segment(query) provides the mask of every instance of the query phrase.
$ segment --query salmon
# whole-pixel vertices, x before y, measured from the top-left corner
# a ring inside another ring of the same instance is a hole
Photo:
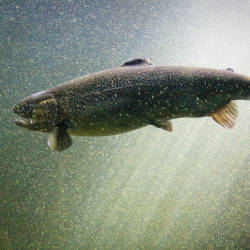
[[[152,125],[170,132],[173,130],[172,120],[178,118],[193,117],[211,117],[218,123],[224,127],[231,128],[235,125],[238,111],[234,100],[250,100],[250,77],[235,73],[231,68],[221,70],[193,67],[171,66],[153,66],[150,59],[137,58],[129,61],[118,67],[86,75],[32,95],[19,102],[13,109],[15,113],[23,118],[15,121],[17,125],[30,130],[49,133],[48,145],[55,151],[62,151],[72,145],[71,135],[82,136],[104,136],[118,134],[141,128],[148,125]]]

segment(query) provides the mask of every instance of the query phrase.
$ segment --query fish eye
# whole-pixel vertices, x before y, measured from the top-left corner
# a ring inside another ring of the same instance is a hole
[[[33,110],[33,105],[30,103],[22,104],[24,103],[20,103],[16,105],[15,105],[13,109],[14,112],[22,117],[29,118],[31,117]]]
[[[21,107],[23,113],[30,113],[32,110],[32,104],[29,103],[24,105]]]

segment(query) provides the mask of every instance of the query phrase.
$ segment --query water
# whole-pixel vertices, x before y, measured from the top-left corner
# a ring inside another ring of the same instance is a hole
[[[120,65],[129,59],[137,57],[152,57],[155,65],[182,65],[221,68],[233,67],[236,71],[250,76],[250,1],[132,1],[2,1],[0,6],[1,36],[0,99],[0,148],[0,245],[0,249],[246,249],[249,238],[249,221],[250,113],[249,101],[237,101],[239,116],[235,128],[231,130],[223,129],[210,118],[173,120],[174,132],[168,133],[151,126],[125,134],[101,138],[75,137],[73,147],[62,153],[54,153],[46,145],[47,135],[26,131],[16,126],[13,122],[16,117],[11,107],[21,99],[31,94],[84,74]]]

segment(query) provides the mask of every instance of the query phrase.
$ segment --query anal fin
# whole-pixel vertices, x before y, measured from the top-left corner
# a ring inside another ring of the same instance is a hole
[[[52,150],[57,151],[62,151],[66,149],[72,145],[72,140],[70,136],[67,132],[66,128],[59,127],[55,127],[57,128],[54,128],[49,136],[48,141],[48,145]]]
[[[172,132],[173,130],[173,128],[172,121],[165,119],[158,119],[156,120],[150,121],[150,124],[162,129],[168,131],[168,132]]]
[[[232,103],[234,102],[229,102],[227,105],[215,112],[211,113],[212,118],[218,123],[222,126],[225,127],[229,128],[233,128],[235,124],[235,122],[237,118],[238,113],[236,104]]]

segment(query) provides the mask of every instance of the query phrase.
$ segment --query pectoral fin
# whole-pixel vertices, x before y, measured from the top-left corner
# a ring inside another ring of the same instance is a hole
[[[70,136],[67,132],[66,128],[58,127],[57,127],[53,129],[51,134],[50,135],[48,139],[48,145],[52,150],[57,151],[62,151],[66,149],[72,145],[72,140]]]
[[[160,119],[156,120],[150,121],[150,124],[162,129],[168,131],[168,132],[172,132],[173,130],[173,128],[172,121],[165,119]]]
[[[224,127],[233,128],[233,127],[235,124],[235,123],[237,116],[238,113],[236,104],[235,104],[231,102],[224,107],[215,112],[214,111],[211,115],[214,120],[222,126]]]

